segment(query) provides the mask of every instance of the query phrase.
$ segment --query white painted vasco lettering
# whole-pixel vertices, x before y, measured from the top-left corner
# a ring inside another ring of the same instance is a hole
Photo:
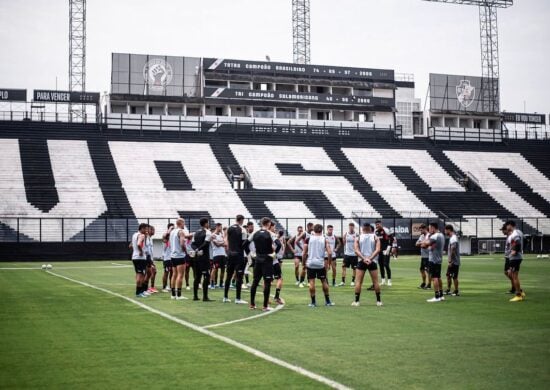
[[[0,204],[0,216],[16,216],[34,218],[91,218],[86,220],[86,226],[93,222],[92,218],[103,214],[107,209],[94,169],[86,141],[60,140],[48,140],[48,147],[51,164],[59,201],[49,212],[43,212],[27,202],[18,140],[14,139],[0,139],[0,164],[3,177],[0,181],[0,193],[2,200]],[[42,221],[43,233],[41,238],[38,219],[20,219],[19,224],[20,233],[37,240],[40,238],[44,241],[61,241],[61,220],[55,220],[46,219]],[[64,220],[63,229],[64,235],[63,239],[68,240],[83,229],[83,219],[78,219]],[[17,229],[17,219],[3,218],[2,222],[14,229]]]
[[[207,211],[213,218],[228,218],[240,213],[246,216],[250,214],[231,186],[208,144],[190,143],[130,142],[113,142],[108,143],[121,180],[131,206],[136,216],[144,218],[151,217],[164,218],[177,216],[179,211]],[[154,161],[180,161],[192,185],[193,190],[166,190],[157,170]]]
[[[378,149],[342,148],[343,152],[363,177],[388,203],[393,209],[403,216],[411,214],[426,214],[436,217],[434,212],[411,192],[406,187],[389,168],[389,166],[404,166],[412,168],[430,187],[434,191],[448,191],[465,192],[464,188],[449,176],[446,172],[426,151],[420,150],[398,149]]]
[[[287,163],[300,164],[306,170],[338,171],[337,167],[321,147],[280,146],[266,145],[239,145],[235,144],[230,147],[240,165],[248,170],[253,185],[255,189],[316,190],[322,191],[327,198],[344,217],[351,217],[353,212],[359,210],[368,212],[375,216],[379,216],[378,212],[356,191],[346,178],[339,176],[293,175],[283,175],[276,166],[277,162],[281,164]],[[289,209],[289,215],[274,215],[278,218],[294,218]]]

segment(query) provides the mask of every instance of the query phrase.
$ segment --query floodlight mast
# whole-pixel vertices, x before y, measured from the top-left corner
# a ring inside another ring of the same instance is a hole
[[[294,63],[305,64],[310,64],[310,0],[292,0],[292,21],[293,43],[293,59]]]
[[[69,91],[75,91],[84,92],[86,89],[86,0],[69,0]],[[69,104],[69,110],[70,120],[84,120],[85,114],[85,106],[82,104]]]
[[[479,7],[480,40],[481,56],[482,84],[481,98],[484,112],[496,113],[500,112],[499,66],[498,35],[498,31],[497,8],[507,8],[513,5],[513,0],[423,0],[425,1],[456,4],[463,5],[474,5]]]

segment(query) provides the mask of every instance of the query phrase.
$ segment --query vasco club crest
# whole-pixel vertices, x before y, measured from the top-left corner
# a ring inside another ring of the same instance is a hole
[[[471,85],[470,80],[461,80],[458,86],[456,86],[456,90],[457,98],[461,106],[468,108],[472,104],[475,99],[475,87]]]
[[[157,91],[164,91],[165,87],[171,82],[173,75],[172,66],[163,59],[157,58],[158,59],[153,59],[147,62],[144,67],[143,72],[144,79],[148,85],[150,90]]]

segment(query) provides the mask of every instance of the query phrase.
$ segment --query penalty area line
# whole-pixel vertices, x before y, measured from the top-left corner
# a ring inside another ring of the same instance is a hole
[[[259,350],[246,345],[225,336],[220,335],[206,328],[181,319],[147,305],[139,301],[107,289],[100,287],[59,274],[48,270],[47,273],[53,276],[103,292],[127,301],[143,309],[200,333],[206,335],[242,350],[262,359],[290,370],[335,389],[346,390],[351,388],[335,381],[298,366],[272,356]]]

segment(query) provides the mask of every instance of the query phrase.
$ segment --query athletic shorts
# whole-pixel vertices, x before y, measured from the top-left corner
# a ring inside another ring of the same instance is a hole
[[[510,260],[507,258],[505,258],[504,271],[506,273],[507,273],[510,267]]]
[[[349,256],[345,255],[343,259],[343,267],[348,268],[356,269],[358,264],[358,257],[356,256]]]
[[[206,275],[210,273],[211,268],[209,259],[196,259],[194,263],[195,273],[200,274]]]
[[[163,260],[163,267],[165,272],[169,272],[171,270],[172,266],[172,261],[170,260]]]
[[[237,253],[232,253],[230,252],[227,257],[227,268],[231,267],[233,271],[239,274],[243,274],[245,266],[247,261],[244,256],[243,254]]]
[[[336,257],[332,257],[331,260],[331,262],[337,262],[337,258]],[[325,261],[329,261],[328,257],[325,257]]]
[[[435,263],[429,262],[429,273],[430,277],[435,278],[441,278],[441,264],[437,264]]]
[[[326,269],[324,268],[316,269],[307,267],[307,279],[310,280],[314,279],[325,280],[326,278]]]
[[[509,263],[509,270],[512,272],[518,272],[520,271],[520,267],[522,260],[515,260],[511,259]]]
[[[378,269],[378,267],[377,263],[373,261],[369,264],[363,261],[358,261],[357,268],[358,270],[365,271],[374,271]]]
[[[274,278],[274,266],[270,258],[265,261],[259,262],[257,261],[255,264],[253,277],[256,279],[262,278],[266,281],[271,280]]]
[[[453,264],[449,264],[447,269],[446,276],[454,279],[458,278],[460,265]]]
[[[218,255],[220,256],[215,256],[213,260],[213,265],[216,269],[217,268],[225,269],[226,265],[226,257],[222,255]]]
[[[276,281],[277,280],[282,278],[282,264],[283,263],[279,262],[275,264],[273,264],[273,277]]]
[[[420,267],[420,271],[429,271],[429,259],[427,258],[421,258]]]
[[[146,274],[147,262],[146,260],[141,260],[137,259],[139,260],[132,260],[136,274],[141,274],[145,275]]]
[[[172,266],[176,267],[177,266],[182,265],[186,263],[186,258],[189,258],[187,257],[183,258],[172,258],[171,261]]]
[[[296,260],[300,262],[302,262],[302,255],[295,255],[294,259],[296,262]]]

